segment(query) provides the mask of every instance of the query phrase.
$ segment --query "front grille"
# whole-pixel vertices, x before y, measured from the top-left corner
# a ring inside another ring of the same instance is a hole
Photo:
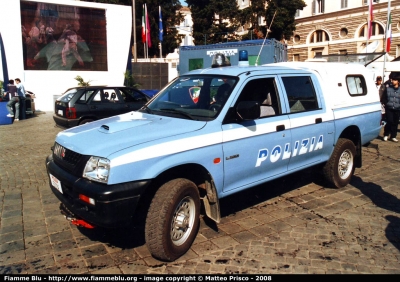
[[[68,163],[69,165],[76,166],[79,162],[82,156],[81,154],[74,152],[64,147],[57,143],[55,143],[54,150],[53,149],[54,156],[58,158],[64,162]]]
[[[90,156],[80,154],[66,148],[55,142],[53,149],[53,158],[55,163],[70,173],[78,177],[82,177],[82,172]]]

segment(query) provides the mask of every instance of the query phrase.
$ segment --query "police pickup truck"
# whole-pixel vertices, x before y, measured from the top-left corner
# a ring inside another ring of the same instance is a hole
[[[353,64],[312,62],[280,63],[257,66],[246,65],[219,67],[218,62],[211,68],[191,71],[173,80],[139,111],[111,117],[62,131],[57,135],[51,154],[46,160],[51,189],[61,202],[62,212],[73,224],[90,228],[97,226],[106,227],[117,227],[130,222],[141,216],[145,217],[144,233],[147,246],[153,256],[163,261],[173,261],[188,251],[196,236],[199,225],[200,211],[216,222],[220,221],[219,199],[235,193],[312,166],[321,167],[329,185],[339,188],[348,185],[356,167],[360,167],[362,162],[362,146],[377,137],[381,127],[381,105],[372,77],[363,65]]]

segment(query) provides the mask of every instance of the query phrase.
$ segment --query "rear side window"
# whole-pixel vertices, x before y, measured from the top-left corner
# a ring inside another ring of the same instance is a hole
[[[95,91],[96,90],[88,90],[84,92],[76,103],[86,103],[90,98]]]
[[[319,109],[314,86],[312,82],[311,77],[307,76],[297,76],[293,77],[282,77],[283,82],[288,100],[290,109],[290,113],[302,112],[307,111],[315,110]]]
[[[69,90],[65,93],[63,95],[60,99],[60,101],[65,102],[69,102],[74,96],[77,92],[77,89],[72,89],[70,90]]]
[[[347,76],[346,77],[346,81],[348,92],[350,95],[351,96],[357,96],[366,95],[366,85],[364,77],[360,75],[349,75]]]

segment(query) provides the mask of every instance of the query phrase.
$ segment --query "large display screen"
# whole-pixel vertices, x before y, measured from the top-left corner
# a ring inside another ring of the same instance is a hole
[[[67,70],[80,71],[107,71],[107,50],[106,21],[105,10],[92,8],[35,2],[21,1],[21,32],[23,45],[24,67],[25,70],[56,70],[63,71]]]

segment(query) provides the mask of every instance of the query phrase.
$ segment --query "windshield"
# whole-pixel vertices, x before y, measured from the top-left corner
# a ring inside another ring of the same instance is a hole
[[[197,75],[195,76],[184,76],[180,77],[174,81],[165,88],[145,107],[141,111],[147,111],[148,113],[166,115],[181,118],[208,121],[216,118],[223,107],[238,80],[238,77]]]

